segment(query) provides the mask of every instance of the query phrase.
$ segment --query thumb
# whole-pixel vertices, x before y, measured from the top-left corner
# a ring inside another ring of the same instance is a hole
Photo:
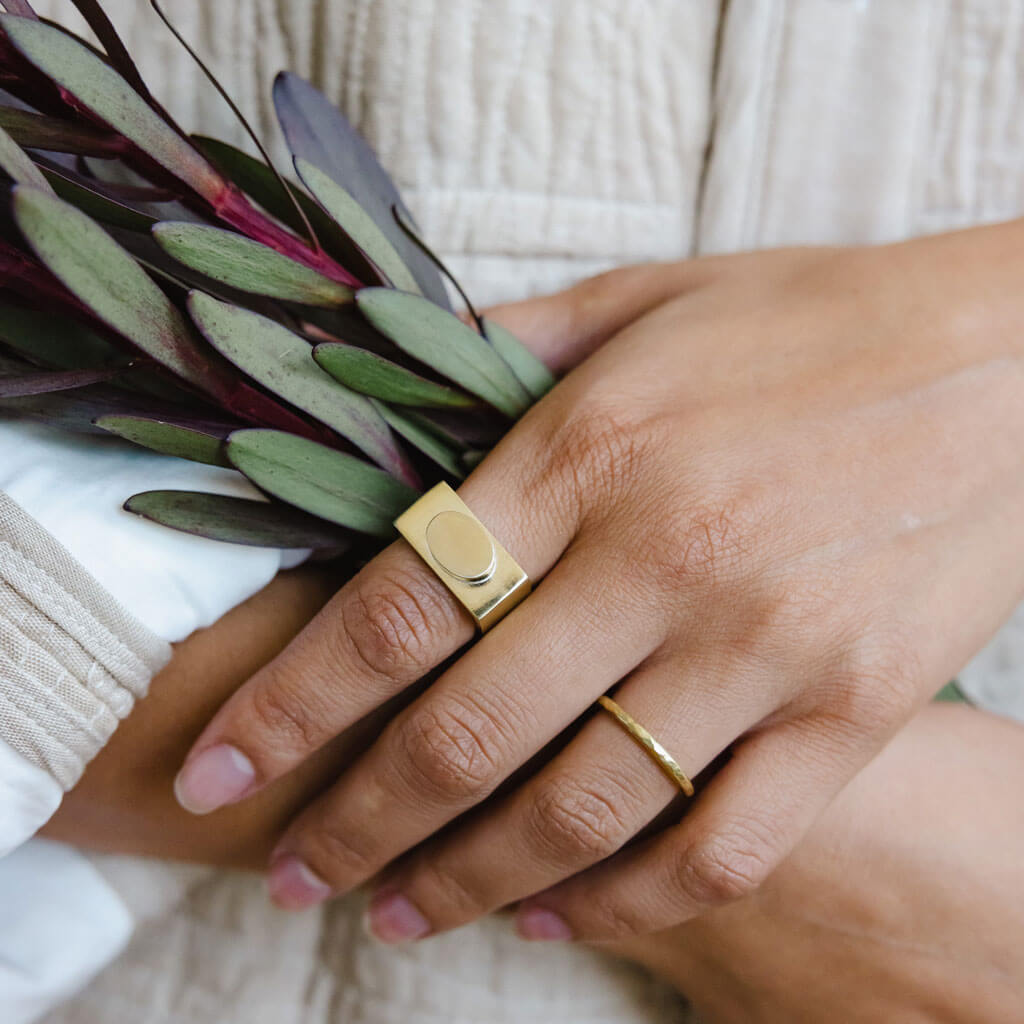
[[[486,311],[486,316],[512,332],[553,371],[561,373],[573,368],[621,330],[656,307],[685,291],[698,286],[707,275],[696,268],[708,266],[701,261],[681,261],[672,263],[646,264],[619,268],[584,280],[566,290],[546,296],[496,306]]]

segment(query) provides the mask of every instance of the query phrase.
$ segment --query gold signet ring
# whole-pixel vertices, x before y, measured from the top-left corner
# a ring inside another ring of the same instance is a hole
[[[483,633],[492,627],[525,598],[531,590],[530,580],[524,571],[478,519],[447,483],[440,483],[421,497],[394,522],[395,527],[471,615]]]

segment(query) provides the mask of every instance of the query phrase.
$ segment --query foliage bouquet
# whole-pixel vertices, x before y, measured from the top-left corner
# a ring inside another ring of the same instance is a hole
[[[509,333],[471,311],[465,322],[453,314],[443,277],[447,272],[422,241],[398,191],[366,142],[324,96],[295,74],[280,74],[273,87],[277,117],[294,160],[294,179],[276,171],[254,134],[261,160],[215,139],[186,135],[155,99],[98,0],[74,0],[100,47],[36,16],[28,0],[0,0],[0,180],[10,182],[0,224],[0,415],[34,418],[72,430],[105,432],[165,454],[236,469],[261,490],[266,501],[180,491],[153,491],[127,497],[126,509],[171,527],[228,542],[368,554],[392,533],[392,521],[429,483],[460,478],[553,381],[547,370]]]

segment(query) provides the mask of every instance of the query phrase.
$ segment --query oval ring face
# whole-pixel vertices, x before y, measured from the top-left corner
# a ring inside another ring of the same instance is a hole
[[[425,532],[425,539],[431,555],[444,570],[453,576],[466,582],[478,584],[488,581],[495,571],[497,559],[494,545],[485,529],[473,519],[460,512],[448,510],[439,513],[430,520]]]

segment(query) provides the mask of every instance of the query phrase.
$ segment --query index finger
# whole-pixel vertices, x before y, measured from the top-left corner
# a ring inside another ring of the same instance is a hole
[[[473,637],[474,621],[404,539],[390,546],[347,583],[289,646],[227,701],[194,744],[175,783],[176,796],[184,808],[200,815],[245,798],[294,768],[335,736],[427,674]],[[543,430],[534,415],[521,422],[460,489],[459,494],[533,580],[548,572],[575,534],[571,502],[556,499],[554,474],[545,473],[537,434]]]

